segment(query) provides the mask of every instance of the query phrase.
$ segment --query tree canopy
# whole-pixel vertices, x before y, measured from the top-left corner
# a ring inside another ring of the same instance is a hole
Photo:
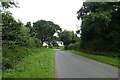
[[[120,50],[120,26],[119,28],[120,24],[120,2],[116,3],[118,2],[111,2],[113,3],[107,2],[94,2],[90,3],[88,2],[84,2],[82,8],[76,13],[78,14],[77,18],[82,20],[81,31],[81,37],[82,41],[81,48],[89,50],[106,51],[115,51],[119,52]]]
[[[39,38],[42,42],[45,42],[52,43],[52,41],[53,41],[55,36],[54,35],[55,33],[59,33],[61,30],[60,26],[56,24],[52,23],[54,22],[42,20],[38,20],[37,22],[33,23],[33,27],[35,32],[35,37]]]
[[[69,31],[65,30],[59,33],[59,40],[62,41],[65,46],[65,49],[67,49],[68,45],[72,43],[75,43],[76,42],[76,38],[77,36],[73,31]]]

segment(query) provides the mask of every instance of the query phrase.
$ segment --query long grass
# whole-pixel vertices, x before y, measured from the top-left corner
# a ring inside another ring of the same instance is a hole
[[[8,69],[3,72],[3,77],[6,78],[53,78],[54,76],[54,51],[51,49],[45,49],[41,48],[43,49],[35,49],[38,50],[34,52],[36,53],[31,53],[33,54],[27,56],[21,61],[15,65],[13,69]]]
[[[91,53],[80,52],[72,50],[64,50],[68,52],[69,52],[83,56],[97,61],[109,64],[113,66],[118,67],[120,68],[119,60],[118,57],[113,57],[101,55],[97,55],[96,53],[96,55]]]

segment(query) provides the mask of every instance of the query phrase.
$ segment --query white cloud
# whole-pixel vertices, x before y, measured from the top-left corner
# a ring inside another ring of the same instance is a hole
[[[20,8],[17,8],[11,9],[11,11],[13,14],[13,15],[16,19],[20,19],[21,21],[25,23],[29,21],[34,22],[41,19],[46,20],[52,21],[57,24],[60,25],[60,26],[62,29],[73,30],[75,31],[77,29],[76,25],[80,25],[80,21],[77,20],[77,12],[80,8],[82,6],[83,2],[82,0],[21,0],[19,6],[20,4]]]

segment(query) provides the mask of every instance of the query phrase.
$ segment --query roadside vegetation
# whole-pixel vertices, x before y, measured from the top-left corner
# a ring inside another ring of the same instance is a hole
[[[12,14],[9,10],[9,8],[16,7],[18,7],[16,2],[13,0],[8,1],[10,2],[0,2],[0,6],[1,6],[0,10],[0,14],[2,17],[2,23],[0,23],[0,27],[2,30],[2,63],[3,77],[6,78],[6,77],[11,78],[15,77],[16,78],[46,78],[53,78],[54,74],[54,69],[53,71],[54,65],[54,54],[53,50],[49,49],[43,49],[42,47],[43,43],[44,43],[48,44],[50,48],[64,49],[63,48],[63,47],[58,47],[57,41],[58,42],[63,42],[65,50],[69,50],[74,53],[77,54],[96,60],[110,64],[114,66],[120,67],[118,61],[120,58],[120,13],[120,4],[116,2],[109,3],[105,2],[99,3],[98,2],[92,3],[84,2],[82,7],[77,12],[77,19],[82,21],[81,24],[80,29],[76,31],[76,33],[73,31],[62,30],[59,25],[52,22],[53,21],[39,20],[37,21],[32,23],[30,22],[26,22],[28,23],[24,24],[19,20],[15,20],[15,19]],[[54,34],[58,34],[58,36],[54,36]]]
[[[119,61],[120,57],[120,24],[120,20],[117,19],[120,19],[120,6],[119,2],[111,2],[113,3],[105,2],[91,2],[93,3],[84,2],[82,7],[77,12],[77,19],[82,21],[81,26],[80,24],[80,29],[76,31],[76,33],[74,33],[74,32],[65,30],[59,34],[60,40],[63,41],[65,47],[64,48],[65,50],[69,50],[69,51],[92,59],[103,62],[110,64],[114,66],[120,67]],[[77,35],[80,35],[80,37],[77,37]]]
[[[42,48],[41,49],[37,48],[35,49],[31,49],[30,51],[31,53],[32,54],[25,57],[12,68],[14,69],[6,69],[3,73],[3,78],[54,78],[54,51],[52,49],[48,49]]]
[[[16,7],[18,7],[17,3],[15,1],[11,0],[8,2],[0,2],[0,7],[1,5],[0,12],[1,12],[0,15],[2,15],[2,26],[0,26],[1,29],[2,27],[2,66],[3,78],[53,78],[54,76],[54,53],[52,49],[43,48],[42,46],[44,41],[46,43],[52,48],[52,46],[56,45],[56,41],[59,39],[55,36],[54,35],[55,33],[59,33],[61,31],[61,27],[60,29],[59,25],[53,23],[52,21],[40,20],[37,21],[32,24],[31,22],[26,22],[28,23],[24,24],[19,20],[15,20],[15,19],[12,14],[9,10],[9,8]]]

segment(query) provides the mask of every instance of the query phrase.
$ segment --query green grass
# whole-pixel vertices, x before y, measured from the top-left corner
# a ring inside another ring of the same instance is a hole
[[[3,77],[6,78],[53,78],[54,76],[54,51],[51,49],[47,49],[41,48],[43,49],[35,49],[37,50],[36,52],[31,54],[32,55],[29,55],[26,57],[21,61],[17,64],[15,65],[13,69],[8,69],[3,72]]]
[[[120,66],[119,61],[117,57],[110,57],[101,55],[89,54],[90,53],[81,52],[70,50],[63,50],[65,51],[77,54],[91,59],[101,62],[109,64],[113,66],[118,67],[120,68]]]

